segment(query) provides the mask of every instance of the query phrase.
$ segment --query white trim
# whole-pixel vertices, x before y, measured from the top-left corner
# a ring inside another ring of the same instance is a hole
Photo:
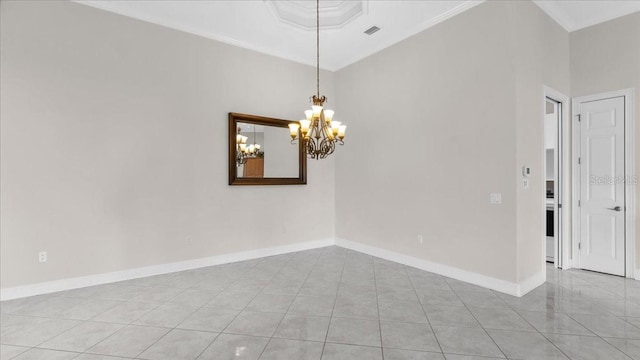
[[[309,66],[316,66],[315,61],[308,61],[301,57],[294,58],[296,55],[285,54],[279,51],[275,51],[266,47],[253,44],[230,37],[205,31],[200,30],[190,26],[182,24],[176,24],[165,19],[147,14],[123,9],[116,6],[112,6],[112,1],[92,0],[69,0],[72,2],[95,8],[117,14],[182,32],[191,34],[223,43],[264,54],[276,57]],[[337,71],[338,69],[322,64],[321,69],[332,71]]]
[[[560,263],[561,267],[566,270],[572,268],[572,263],[570,255],[572,243],[569,230],[571,227],[571,208],[569,205],[571,202],[570,189],[572,189],[569,175],[571,168],[569,145],[571,136],[569,118],[570,109],[569,106],[569,97],[558,91],[547,86],[543,86],[543,106],[546,105],[546,99],[549,98],[562,104],[561,115],[561,133],[562,137],[558,137],[558,147],[561,152],[561,172],[562,188],[560,191],[561,197],[562,211],[560,211],[562,218],[560,222],[562,225],[562,230],[560,234],[559,242],[562,249],[562,256]],[[543,239],[545,250],[542,254],[546,263],[546,230]],[[544,153],[543,160],[543,169],[546,169],[546,153]],[[555,211],[558,211],[557,200],[555,206]],[[558,267],[558,259],[556,259],[556,267]],[[542,207],[546,210],[545,203]],[[546,212],[544,214],[546,219]]]
[[[625,191],[625,203],[626,227],[625,231],[626,235],[626,273],[628,278],[634,278],[634,272],[638,259],[636,259],[636,199],[636,190],[637,184],[627,183]],[[636,121],[635,114],[635,102],[636,98],[634,89],[627,89],[622,91],[625,95],[625,176],[637,175],[635,165],[635,152],[636,148],[635,143],[636,139],[635,132],[635,125]]]
[[[560,11],[557,11],[557,8],[552,4],[547,1],[533,0],[533,3],[539,7],[552,19],[559,25],[568,32],[571,32],[577,30],[577,27],[570,17],[566,15]]]
[[[112,1],[92,0],[70,0],[73,2],[154,24],[203,37],[253,51],[310,66],[316,67],[315,59],[312,61],[301,56],[271,49],[258,45],[250,43],[226,36],[200,30],[190,26],[182,24],[176,24],[161,18],[138,12],[120,8],[111,4]],[[485,2],[487,0],[467,0],[455,7],[439,15],[420,24],[400,38],[390,40],[385,43],[380,43],[373,49],[345,62],[338,62],[330,64],[321,64],[321,68],[333,72],[337,71],[347,66],[357,62],[365,58],[442,22]],[[369,12],[366,0],[366,12]],[[298,27],[301,32],[302,28]]]
[[[402,41],[423,31],[470,9],[487,1],[488,0],[467,0],[459,5],[439,15],[420,24],[402,37],[398,39],[391,39],[383,43],[379,43],[375,48],[370,51],[363,53],[359,56],[357,58],[351,59],[345,62],[338,62],[333,68],[327,69],[331,71],[337,71],[385,49]]]
[[[542,285],[546,282],[546,266],[544,266],[544,270],[530,277],[519,284],[517,284],[517,293],[515,296],[521,297],[525,295],[536,288]]]
[[[336,238],[336,245],[345,248],[409,266],[458,280],[501,292],[511,295],[520,297],[545,282],[545,274],[541,272],[526,280],[521,284],[511,282],[491,277],[449,266],[432,262],[384,249],[363,244],[339,238]]]
[[[635,269],[635,280],[636,280],[640,281],[640,269]]]
[[[580,229],[578,200],[580,199],[580,193],[579,182],[580,174],[577,162],[578,156],[580,153],[580,128],[578,120],[579,106],[579,102],[574,98],[572,101],[572,114],[571,118],[572,130],[572,148],[571,171],[572,175],[571,194],[572,192],[571,220],[572,234],[571,232],[572,267],[580,269],[579,252],[578,246],[580,239]]]
[[[203,258],[171,263],[137,268],[120,271],[52,281],[0,289],[0,300],[7,300],[68,290],[84,287],[104,284],[150,276],[170,273],[253,259],[331,246],[335,244],[334,238],[305,242],[233,253]]]
[[[577,165],[577,157],[579,153],[580,140],[579,127],[577,124],[577,115],[580,110],[579,103],[615,97],[624,97],[625,109],[625,176],[635,175],[635,120],[635,92],[633,88],[579,97],[573,99],[572,113],[574,120],[573,141],[574,145],[573,158],[573,197],[574,201],[572,221],[574,225],[573,239],[574,247],[574,254],[578,254],[577,243],[579,239],[579,210],[577,206],[578,193],[579,171]],[[635,247],[636,235],[636,212],[635,185],[628,182],[625,189],[625,247],[626,259],[625,276],[628,278],[639,278],[635,273],[636,255]],[[574,267],[579,267],[579,255],[578,260],[573,263]]]

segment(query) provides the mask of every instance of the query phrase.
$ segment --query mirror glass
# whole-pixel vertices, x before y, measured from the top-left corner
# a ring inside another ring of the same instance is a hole
[[[306,157],[298,141],[291,143],[291,138],[288,126],[292,121],[234,113],[229,113],[229,185],[269,185],[306,184]]]

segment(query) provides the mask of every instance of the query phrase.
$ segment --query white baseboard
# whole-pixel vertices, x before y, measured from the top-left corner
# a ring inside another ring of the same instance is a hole
[[[108,273],[65,279],[0,289],[0,301],[8,300],[68,290],[83,287],[98,285],[144,277],[200,268],[217,265],[295,252],[335,245],[335,240],[331,238],[321,240],[305,242],[273,247],[227,254],[172,263],[143,267]]]
[[[342,247],[391,261],[399,263],[444,276],[476,285],[494,290],[514,296],[521,297],[538,286],[545,282],[545,273],[541,272],[526,280],[521,284],[511,282],[448,266],[428,261],[399,253],[339,238],[336,238],[336,245]]]
[[[0,289],[0,300],[2,301],[80,288],[151,276],[241,261],[336,245],[342,247],[406,265],[515,296],[521,297],[545,282],[545,272],[539,273],[519,284],[432,262],[387,250],[339,238],[337,239],[326,239],[240,252],[178,262],[131,269],[114,272],[86,276]],[[634,277],[640,281],[640,269],[636,269]]]
[[[530,277],[519,284],[518,285],[517,292],[516,296],[520,297],[525,295],[536,288],[540,286],[546,282],[546,271],[542,271]]]

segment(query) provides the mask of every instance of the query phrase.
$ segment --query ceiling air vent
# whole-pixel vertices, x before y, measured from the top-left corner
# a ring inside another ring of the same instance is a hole
[[[380,30],[380,28],[376,26],[373,26],[363,32],[366,33],[364,34],[371,35]]]

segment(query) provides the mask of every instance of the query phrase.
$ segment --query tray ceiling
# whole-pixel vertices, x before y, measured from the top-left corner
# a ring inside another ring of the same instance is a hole
[[[315,1],[303,0],[288,1],[278,0],[167,0],[163,1],[129,0],[124,1],[100,0],[76,0],[80,3],[242,47],[309,65],[315,65]],[[320,19],[321,24],[320,43],[321,48],[320,67],[334,71],[353,63],[483,2],[482,0],[421,0],[321,0]],[[640,0],[606,1],[559,1],[537,0],[538,5],[566,29],[571,31],[640,10]],[[374,25],[382,29],[369,36],[363,32]]]

